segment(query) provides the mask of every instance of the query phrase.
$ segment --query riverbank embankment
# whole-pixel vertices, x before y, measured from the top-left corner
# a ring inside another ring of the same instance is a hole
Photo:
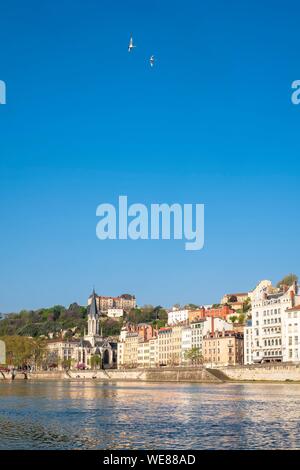
[[[95,380],[104,382],[123,381],[134,382],[132,381],[145,382],[212,383],[235,382],[289,382],[300,383],[300,364],[284,364],[274,363],[272,364],[266,364],[220,367],[216,368],[194,367],[171,367],[144,369],[132,369],[120,370],[116,369],[96,370],[89,370],[79,371],[75,370],[65,371],[43,371],[31,372],[26,374],[19,372],[15,375],[15,380],[25,379],[30,380],[61,380],[76,381]],[[12,380],[11,374],[2,372],[0,375],[0,380]]]

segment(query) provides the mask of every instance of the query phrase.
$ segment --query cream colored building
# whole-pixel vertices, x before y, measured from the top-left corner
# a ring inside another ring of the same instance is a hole
[[[158,333],[158,347],[159,355],[158,353],[159,361],[159,365],[180,365],[182,362],[182,336],[183,326],[173,326],[169,327],[161,328]]]
[[[48,361],[49,365],[57,365],[61,369],[65,361],[71,361],[72,365],[78,363],[78,357],[79,345],[80,341],[67,341],[59,339],[49,340],[47,344],[47,349]]]
[[[149,367],[157,367],[159,364],[159,350],[158,348],[159,344],[158,339],[159,338],[155,337],[149,340]]]
[[[118,348],[117,357],[118,368],[130,368],[137,367],[138,363],[138,348],[141,338],[137,332],[128,332],[124,340],[119,342],[117,348]]]
[[[148,368],[150,364],[150,346],[149,341],[141,341],[138,343],[137,354],[137,363],[138,367],[144,368]]]
[[[284,312],[282,326],[283,336],[285,339],[283,346],[283,362],[300,362],[300,305],[288,309]]]
[[[144,368],[157,367],[159,363],[158,346],[158,338],[154,337],[148,340],[144,340],[137,332],[133,333],[127,332],[126,336],[119,341],[118,346],[118,368],[137,367]]]
[[[218,366],[225,366],[243,364],[243,352],[244,348],[243,343],[243,334],[238,332],[228,331],[223,330],[222,332],[208,333],[203,340],[203,348],[204,364],[211,367]]]
[[[212,332],[214,330],[223,331],[223,330],[227,331],[232,330],[233,326],[232,323],[230,323],[221,318],[209,317],[192,323],[188,326],[182,328],[182,358],[183,362],[188,362],[185,355],[186,352],[191,349],[194,348],[198,349],[200,354],[203,355],[203,338],[208,332]]]

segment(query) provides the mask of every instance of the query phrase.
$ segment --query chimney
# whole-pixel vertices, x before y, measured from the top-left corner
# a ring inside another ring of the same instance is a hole
[[[295,294],[294,290],[291,290],[290,292],[290,296],[292,305],[293,308],[295,305]]]

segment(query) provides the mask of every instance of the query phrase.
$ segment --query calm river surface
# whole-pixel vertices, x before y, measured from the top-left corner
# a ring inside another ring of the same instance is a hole
[[[221,384],[214,385],[200,384],[117,383],[34,381],[19,380],[14,382],[0,381],[0,449],[221,449],[300,448],[300,385],[292,384]]]

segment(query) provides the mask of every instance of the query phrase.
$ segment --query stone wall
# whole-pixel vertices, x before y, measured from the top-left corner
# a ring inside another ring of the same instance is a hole
[[[137,370],[139,369],[131,370],[126,370],[122,371],[114,369],[107,369],[109,370],[83,371],[70,371],[65,374],[66,378],[73,379],[96,379],[105,381],[116,380],[141,380],[141,376],[143,375],[143,370]]]
[[[204,368],[166,368],[162,369],[149,369],[145,370],[144,375],[144,380],[148,381],[169,382],[213,382],[217,383],[221,381],[209,372]]]
[[[223,381],[278,381],[282,382],[293,381],[300,381],[300,364],[263,364],[259,365],[254,365],[227,367],[221,367],[216,369],[194,368],[190,367],[181,368],[171,367],[152,369],[137,369],[119,370],[113,369],[93,371],[70,371],[36,372],[28,374],[28,380],[90,380],[113,381],[136,381],[169,382],[204,382],[219,383]],[[16,380],[24,379],[24,375],[17,373]],[[4,373],[6,379],[11,381],[11,374]],[[5,379],[0,373],[0,380]]]
[[[25,373],[20,372],[16,372],[15,379],[16,380],[23,380],[27,378],[28,380],[37,379],[45,379],[49,380],[50,379],[59,380],[64,379],[65,375],[66,374],[62,371],[43,371],[39,372],[34,372],[23,374]],[[2,372],[4,373],[0,373],[0,380],[11,380],[12,378],[12,373]]]
[[[227,376],[229,380],[248,381],[300,381],[300,364],[289,364],[271,363],[269,364],[247,365],[242,366],[228,367],[223,367],[216,369],[223,372]]]
[[[121,381],[147,381],[170,382],[221,382],[218,378],[209,373],[205,368],[164,368],[162,369],[140,369],[116,370],[92,371],[68,372],[69,378],[76,379],[96,379],[108,381],[120,380]]]

